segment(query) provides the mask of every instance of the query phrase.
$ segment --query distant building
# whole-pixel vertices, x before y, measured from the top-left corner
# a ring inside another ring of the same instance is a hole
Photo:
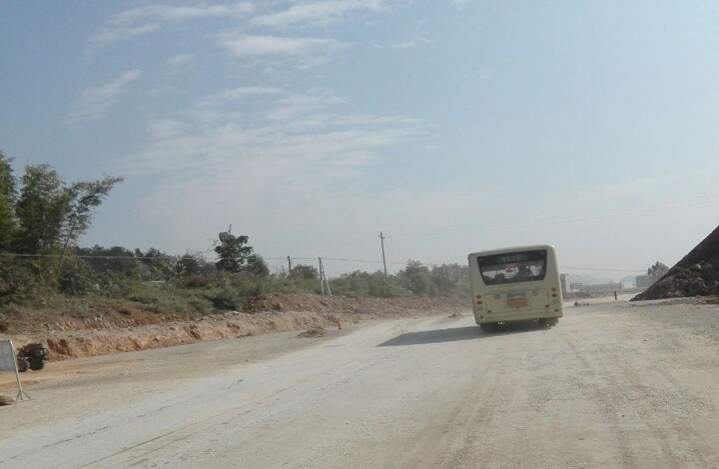
[[[585,293],[590,293],[609,294],[615,291],[619,291],[623,290],[623,284],[620,282],[609,282],[611,283],[597,284],[583,285],[579,291]]]
[[[568,292],[567,282],[567,278],[569,274],[560,274],[560,278],[561,290],[563,292]]]
[[[648,287],[654,283],[654,280],[648,275],[637,275],[636,278],[636,286],[639,288],[643,288]]]

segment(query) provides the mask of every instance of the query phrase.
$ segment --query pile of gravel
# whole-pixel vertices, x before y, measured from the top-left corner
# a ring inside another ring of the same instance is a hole
[[[1,394],[0,395],[0,406],[5,406],[13,404],[15,400],[14,398]]]
[[[661,278],[644,292],[634,297],[631,301],[684,297],[719,295],[719,226],[711,233]]]
[[[297,335],[297,337],[304,338],[312,338],[323,337],[327,335],[327,331],[321,326],[317,326],[309,329]]]

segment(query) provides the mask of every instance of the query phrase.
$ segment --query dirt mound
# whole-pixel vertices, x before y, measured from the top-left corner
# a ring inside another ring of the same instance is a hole
[[[379,317],[390,317],[394,314],[400,315],[408,310],[435,309],[450,307],[468,307],[468,300],[464,299],[434,298],[353,298],[337,296],[330,297],[325,296],[298,294],[279,294],[254,298],[248,302],[244,309],[244,313],[253,314],[260,312],[285,312],[289,311],[304,312],[310,311],[315,312],[345,314],[375,314]]]
[[[719,295],[719,226],[665,274],[662,278],[652,285],[644,292],[634,297],[631,301],[684,297]]]
[[[0,333],[13,334],[34,333],[43,330],[48,333],[90,329],[99,330],[115,327],[131,328],[193,319],[201,315],[168,315],[158,314],[151,305],[125,300],[118,300],[112,303],[97,305],[90,304],[86,307],[79,308],[70,304],[61,309],[53,309],[49,307],[42,307],[11,310],[7,313],[9,317],[0,322]]]
[[[15,399],[11,397],[4,395],[0,394],[0,406],[4,406],[11,405],[14,403]]]
[[[314,327],[307,330],[297,335],[297,337],[304,338],[312,338],[323,337],[327,335],[327,331],[323,327],[319,326],[318,327]]]
[[[97,320],[91,322],[92,327],[81,327],[87,324],[82,321],[61,321],[65,316],[49,318],[50,323],[40,322],[36,323],[26,322],[14,323],[7,335],[18,347],[30,342],[40,342],[47,345],[52,360],[111,354],[119,352],[143,350],[191,343],[281,332],[306,330],[316,328],[341,328],[341,323],[355,323],[366,320],[448,314],[469,309],[468,301],[453,299],[416,299],[412,298],[382,299],[331,297],[307,295],[277,295],[259,298],[248,304],[244,312],[229,312],[223,315],[212,315],[189,319],[162,318],[162,323],[146,323],[146,318],[138,317],[138,325],[128,325],[126,315],[113,313],[105,315],[98,313]]]

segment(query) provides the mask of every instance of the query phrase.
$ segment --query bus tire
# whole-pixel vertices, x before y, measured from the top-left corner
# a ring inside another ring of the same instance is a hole
[[[553,327],[553,326],[557,325],[558,321],[558,318],[539,318],[538,321],[539,326],[545,328]]]
[[[487,333],[496,332],[498,329],[498,324],[496,323],[483,323],[478,325],[483,332],[489,332]]]

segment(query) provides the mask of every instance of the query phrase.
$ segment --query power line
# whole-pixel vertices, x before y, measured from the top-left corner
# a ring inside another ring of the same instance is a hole
[[[646,269],[642,270],[622,269],[612,269],[594,268],[580,267],[560,266],[559,269],[578,270],[595,271],[618,272],[638,272],[645,273]]]
[[[505,223],[478,225],[451,226],[420,229],[389,230],[385,231],[392,234],[396,238],[430,236],[439,236],[451,234],[464,233],[519,227],[534,226],[548,223],[587,220],[639,212],[665,209],[712,202],[719,197],[719,192],[691,198],[674,200],[656,204],[648,204],[620,209],[616,209],[593,212],[582,214],[569,214],[510,221]]]
[[[177,255],[165,257],[149,256],[112,256],[104,255],[100,256],[86,255],[70,255],[69,257],[85,259],[106,259],[121,260],[125,259],[146,260],[182,260],[182,256]],[[618,272],[644,272],[647,270],[631,269],[601,268],[569,266],[560,266],[561,269],[595,271]],[[12,253],[0,253],[0,256],[5,257],[38,258],[60,258],[61,254],[34,254]],[[341,258],[322,257],[323,261],[349,262],[358,263],[384,264],[384,261],[380,260]],[[287,261],[287,257],[264,257],[260,256],[258,259],[232,258],[233,259],[245,259],[251,262],[256,261],[261,259],[265,261],[283,261],[272,265],[273,269]],[[407,266],[414,262],[418,262],[423,265],[434,266],[441,265],[438,263],[415,261],[408,262],[386,261],[387,264]],[[292,260],[316,260],[315,258],[297,257],[291,257]],[[218,257],[208,261],[215,261],[223,258]]]

